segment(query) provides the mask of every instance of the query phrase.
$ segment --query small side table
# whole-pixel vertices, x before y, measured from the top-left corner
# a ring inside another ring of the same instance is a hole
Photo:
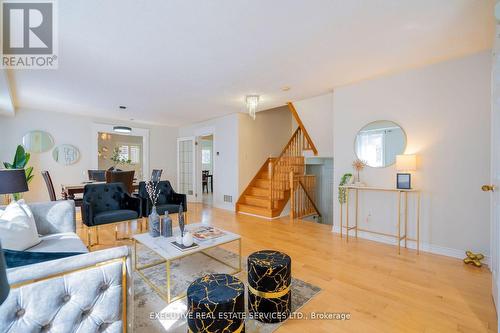
[[[358,235],[358,230],[364,232],[376,234],[395,238],[399,241],[397,242],[398,254],[400,254],[401,242],[404,239],[404,247],[407,248],[407,240],[416,241],[417,254],[419,254],[420,246],[420,191],[416,189],[400,189],[394,188],[372,187],[348,185],[346,186],[339,186],[339,189],[345,189],[346,193],[346,200],[345,204],[340,204],[340,236],[343,237],[343,232],[345,228],[347,243],[349,240],[349,231],[354,230],[356,239]],[[362,229],[358,227],[358,197],[359,191],[393,192],[397,194],[398,203],[397,212],[398,231],[397,235],[388,234],[371,230]],[[408,237],[408,194],[415,194],[417,202],[416,217],[416,239],[412,239]],[[355,192],[355,224],[352,226],[349,225],[349,212],[350,192]],[[404,228],[404,235],[401,235],[402,228],[401,209],[401,203],[402,199],[404,204],[403,206],[404,216],[403,220]],[[344,205],[345,207],[345,212],[346,226],[343,225],[343,217]]]

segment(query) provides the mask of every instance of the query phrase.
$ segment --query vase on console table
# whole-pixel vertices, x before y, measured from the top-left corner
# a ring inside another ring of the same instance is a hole
[[[173,235],[172,224],[172,220],[169,215],[169,212],[167,211],[166,210],[165,214],[161,220],[161,236],[166,237],[172,237]]]
[[[149,233],[151,237],[156,237],[160,236],[160,217],[158,213],[157,214],[156,206],[153,206],[150,214],[148,217],[148,221]]]

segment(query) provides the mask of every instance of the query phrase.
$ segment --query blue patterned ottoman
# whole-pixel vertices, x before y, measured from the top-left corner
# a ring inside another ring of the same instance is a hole
[[[225,274],[209,274],[196,280],[188,287],[187,294],[188,318],[188,332],[203,333],[237,333],[245,331],[244,319],[245,315],[244,292],[245,291],[244,284],[237,278],[231,275]]]
[[[291,312],[291,258],[282,252],[267,250],[252,253],[248,258],[248,306],[250,315],[255,319],[267,323],[274,323],[283,321],[287,319]]]

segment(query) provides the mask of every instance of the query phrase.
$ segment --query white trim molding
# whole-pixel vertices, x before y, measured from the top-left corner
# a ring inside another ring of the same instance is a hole
[[[420,245],[420,250],[424,252],[435,254],[461,259],[465,258],[465,250],[455,249],[432,244],[421,242]],[[397,242],[395,238],[387,236],[358,231],[358,238],[362,238],[364,239],[392,245],[396,246]],[[411,249],[416,250],[416,241],[408,240],[407,246]],[[490,267],[491,260],[490,256],[485,255],[484,263]],[[340,233],[340,227],[335,225],[332,229],[332,232],[336,233]],[[352,235],[349,239],[355,239]]]

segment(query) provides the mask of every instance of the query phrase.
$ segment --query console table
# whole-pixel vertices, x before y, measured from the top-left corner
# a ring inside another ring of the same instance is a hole
[[[393,188],[373,187],[349,185],[347,186],[339,186],[339,189],[345,189],[346,193],[346,197],[345,204],[340,204],[340,236],[343,237],[343,232],[345,228],[347,243],[349,240],[349,231],[354,230],[356,239],[359,231],[397,238],[397,242],[398,254],[400,254],[401,242],[404,239],[404,247],[407,248],[407,240],[416,241],[417,254],[419,254],[420,244],[420,191],[416,189],[401,189]],[[358,195],[359,191],[367,191],[392,192],[396,193],[398,201],[397,214],[397,235],[388,234],[371,230],[362,229],[358,227]],[[412,239],[408,237],[407,229],[408,225],[408,194],[415,194],[417,202],[416,217],[416,239]],[[355,222],[353,226],[349,226],[349,203],[350,192],[354,192],[355,202]],[[402,196],[404,205],[403,206],[404,216],[403,221],[404,231],[404,235],[401,235],[402,228],[401,209]],[[345,212],[346,226],[343,225],[343,215],[344,205],[345,207]]]

